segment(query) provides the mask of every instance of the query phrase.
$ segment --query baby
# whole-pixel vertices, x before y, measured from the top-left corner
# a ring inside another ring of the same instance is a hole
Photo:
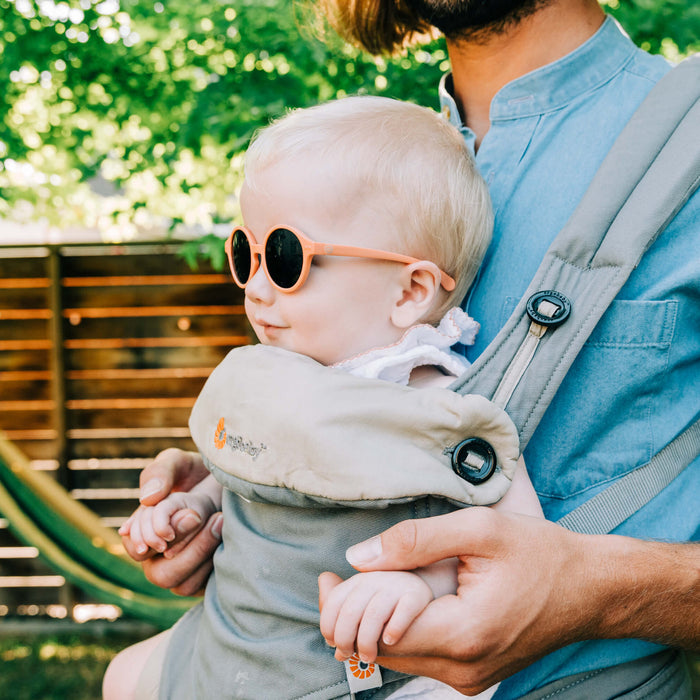
[[[542,512],[519,456],[517,434],[506,415],[480,396],[464,397],[446,389],[469,365],[451,346],[472,343],[479,326],[458,307],[475,275],[490,240],[492,221],[488,192],[458,131],[429,109],[384,98],[353,97],[293,112],[261,132],[248,150],[240,205],[245,226],[236,227],[225,245],[233,278],[245,291],[245,310],[261,344],[233,350],[208,379],[190,418],[190,430],[210,475],[188,492],[173,493],[156,506],[137,510],[119,531],[140,551],[165,552],[175,536],[170,519],[187,508],[205,520],[218,509],[224,512],[222,539],[203,603],[186,614],[172,630],[120,653],[105,677],[105,698],[275,698],[406,697],[417,692],[455,698],[464,696],[430,679],[415,679],[376,667],[377,643],[394,644],[433,598],[455,592],[457,564],[451,560],[416,572],[355,573],[342,558],[347,547],[409,517],[427,517],[467,505],[492,505],[538,516]],[[460,443],[468,435],[489,444],[499,468],[484,473],[481,462],[456,464]],[[349,580],[334,589],[318,618],[316,578],[328,569]]]

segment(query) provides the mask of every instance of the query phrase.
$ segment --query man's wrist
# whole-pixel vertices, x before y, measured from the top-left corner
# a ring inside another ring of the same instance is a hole
[[[590,598],[588,608],[592,614],[586,631],[593,638],[637,638],[688,649],[697,649],[700,645],[700,545],[652,542],[614,535],[585,536],[585,553],[582,559],[586,567],[586,592]]]

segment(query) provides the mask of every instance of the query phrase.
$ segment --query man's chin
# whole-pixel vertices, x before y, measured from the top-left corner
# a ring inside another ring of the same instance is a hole
[[[448,39],[478,41],[503,33],[545,5],[549,4],[551,0],[405,0],[408,6],[420,17],[424,19],[441,31]]]

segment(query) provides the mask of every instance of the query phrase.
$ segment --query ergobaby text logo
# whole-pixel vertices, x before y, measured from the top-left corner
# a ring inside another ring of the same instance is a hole
[[[216,449],[221,450],[227,445],[232,450],[241,452],[250,455],[254,461],[263,451],[267,449],[267,446],[261,443],[257,445],[250,441],[245,440],[242,436],[227,435],[223,416],[219,421],[215,429],[214,442]]]

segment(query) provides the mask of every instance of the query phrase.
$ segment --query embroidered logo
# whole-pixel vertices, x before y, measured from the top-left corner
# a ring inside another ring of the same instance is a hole
[[[379,666],[374,663],[370,663],[362,661],[357,653],[356,653],[348,659],[344,661],[346,676],[351,693],[356,693],[360,691],[382,686],[382,678]]]
[[[375,672],[375,664],[362,661],[358,654],[354,654],[348,661],[351,672],[356,678],[363,679],[367,678]]]
[[[221,450],[226,444],[232,451],[239,451],[249,455],[254,460],[268,447],[262,443],[256,445],[250,441],[246,440],[241,436],[227,435],[224,418],[222,416],[217,424],[214,435],[214,444],[217,450]]]
[[[226,440],[226,433],[225,429],[224,418],[221,418],[218,423],[216,428],[214,440],[215,447],[220,450],[224,447]]]

